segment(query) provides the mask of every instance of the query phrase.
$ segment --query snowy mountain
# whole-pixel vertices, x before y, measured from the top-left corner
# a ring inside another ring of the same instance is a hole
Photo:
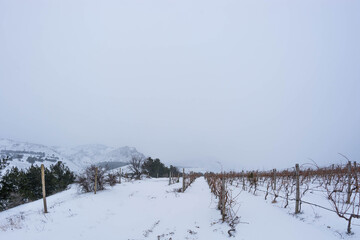
[[[11,158],[9,166],[6,168],[11,168],[12,166],[16,166],[20,168],[26,168],[33,164],[44,164],[46,167],[59,161],[63,162],[72,170],[76,172],[80,171],[89,165],[94,164],[103,166],[107,165],[111,168],[120,167],[130,160],[132,156],[146,157],[142,153],[138,152],[135,148],[126,146],[118,148],[111,147],[99,144],[95,144],[83,145],[69,148],[63,147],[46,146],[44,145],[17,141],[9,139],[0,139],[0,157],[4,157],[8,156]]]

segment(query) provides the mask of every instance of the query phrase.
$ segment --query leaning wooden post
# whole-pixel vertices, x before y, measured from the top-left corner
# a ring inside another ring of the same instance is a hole
[[[41,168],[41,173],[42,187],[43,199],[44,209],[44,213],[48,213],[47,209],[46,196],[45,181],[44,165],[42,163]]]
[[[297,164],[295,165],[295,169],[296,173],[295,171],[296,183],[296,197],[295,214],[301,213],[300,212],[300,189],[299,172],[299,164]]]
[[[347,197],[346,203],[348,204],[350,203],[351,193],[351,179],[352,181],[351,176],[351,162],[349,161],[347,165],[347,172],[348,182]]]
[[[182,192],[186,191],[185,190],[185,172],[183,167],[183,171],[182,178],[183,176],[182,188]]]
[[[94,194],[96,194],[97,186],[97,179],[98,169],[96,166],[95,171],[95,179],[94,190]]]

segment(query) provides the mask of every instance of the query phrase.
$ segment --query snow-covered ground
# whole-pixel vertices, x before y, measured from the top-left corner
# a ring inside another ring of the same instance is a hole
[[[346,234],[347,222],[343,219],[339,218],[334,212],[330,212],[324,209],[305,204],[303,203],[301,207],[301,214],[294,215],[295,203],[291,200],[288,207],[284,209],[285,199],[277,198],[277,203],[272,203],[273,196],[269,195],[266,201],[264,198],[265,193],[258,191],[255,195],[246,191],[242,191],[240,187],[228,186],[232,191],[233,196],[240,195],[236,198],[240,206],[238,214],[243,222],[248,222],[248,225],[239,224],[237,228],[238,234],[244,237],[239,239],[360,239],[360,233],[359,220],[353,219],[352,229],[353,235]],[[331,208],[325,196],[321,196],[315,192],[310,192],[302,199],[305,201],[314,202],[326,207]],[[261,231],[256,231],[256,229],[261,229]]]
[[[181,187],[181,182],[168,186],[168,179],[149,179],[138,181],[124,182],[94,195],[94,193],[80,194],[75,186],[64,192],[48,197],[48,214],[42,214],[42,199],[0,213],[0,239],[14,240],[21,239],[87,239],[173,239],[227,239],[229,227],[220,221],[220,212],[216,209],[217,201],[211,193],[204,178],[199,178],[183,193],[178,193],[173,190]],[[342,237],[332,229],[304,220],[300,217],[295,217],[282,208],[267,202],[260,196],[254,196],[248,192],[242,191],[238,198],[240,205],[238,214],[241,218],[241,222],[237,227],[235,239],[339,239]],[[359,232],[352,236],[342,235],[343,237],[357,239]],[[341,225],[343,234],[346,229]],[[340,219],[339,223],[345,224]]]
[[[303,195],[302,193],[305,188],[304,186],[300,186],[301,192],[301,200],[304,201],[301,205],[301,210],[300,214],[294,215],[295,207],[295,190],[289,197],[288,205],[285,209],[286,201],[284,197],[286,195],[283,190],[278,192],[279,197],[276,198],[276,203],[273,204],[274,194],[270,187],[270,191],[266,201],[265,198],[266,188],[263,186],[258,186],[254,196],[254,188],[249,191],[248,185],[246,191],[242,191],[242,181],[236,182],[235,180],[232,185],[229,182],[226,187],[231,190],[234,197],[235,196],[240,193],[238,199],[242,207],[246,202],[253,201],[262,201],[270,207],[276,208],[283,212],[288,214],[299,220],[315,226],[319,229],[329,231],[339,238],[349,238],[360,239],[360,219],[353,218],[351,228],[353,235],[346,234],[347,225],[348,223],[345,219],[338,217],[336,213],[328,210],[333,210],[332,206],[329,199],[326,191],[314,183],[309,185],[309,190]],[[355,204],[360,200],[358,198]],[[306,203],[316,204],[312,205]]]

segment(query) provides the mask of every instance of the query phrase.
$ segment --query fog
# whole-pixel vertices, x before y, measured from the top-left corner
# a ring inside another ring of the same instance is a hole
[[[98,143],[114,146],[133,146],[146,155],[159,158],[167,164],[219,169],[219,161],[225,169],[257,168],[262,169],[291,167],[296,163],[306,163],[312,159],[320,165],[344,162],[343,154],[353,161],[360,161],[360,1],[302,0],[282,1],[249,0],[145,1],[135,0],[73,1],[13,1],[0,0],[0,137],[52,145],[72,146],[81,144]]]

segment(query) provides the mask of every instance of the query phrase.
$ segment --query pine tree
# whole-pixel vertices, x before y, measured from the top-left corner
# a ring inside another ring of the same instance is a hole
[[[27,202],[36,200],[42,197],[41,168],[41,167],[32,165],[31,167],[25,170],[19,170],[16,166],[6,172],[0,181],[0,210],[7,209]],[[54,165],[50,165],[50,169],[45,168],[46,190],[47,195],[51,195],[58,192],[66,189],[68,185],[74,182],[75,177],[73,172],[61,162],[59,162]]]
[[[10,163],[8,162],[10,159],[11,158],[7,157],[5,158],[0,159],[0,177],[1,175],[1,171]]]

